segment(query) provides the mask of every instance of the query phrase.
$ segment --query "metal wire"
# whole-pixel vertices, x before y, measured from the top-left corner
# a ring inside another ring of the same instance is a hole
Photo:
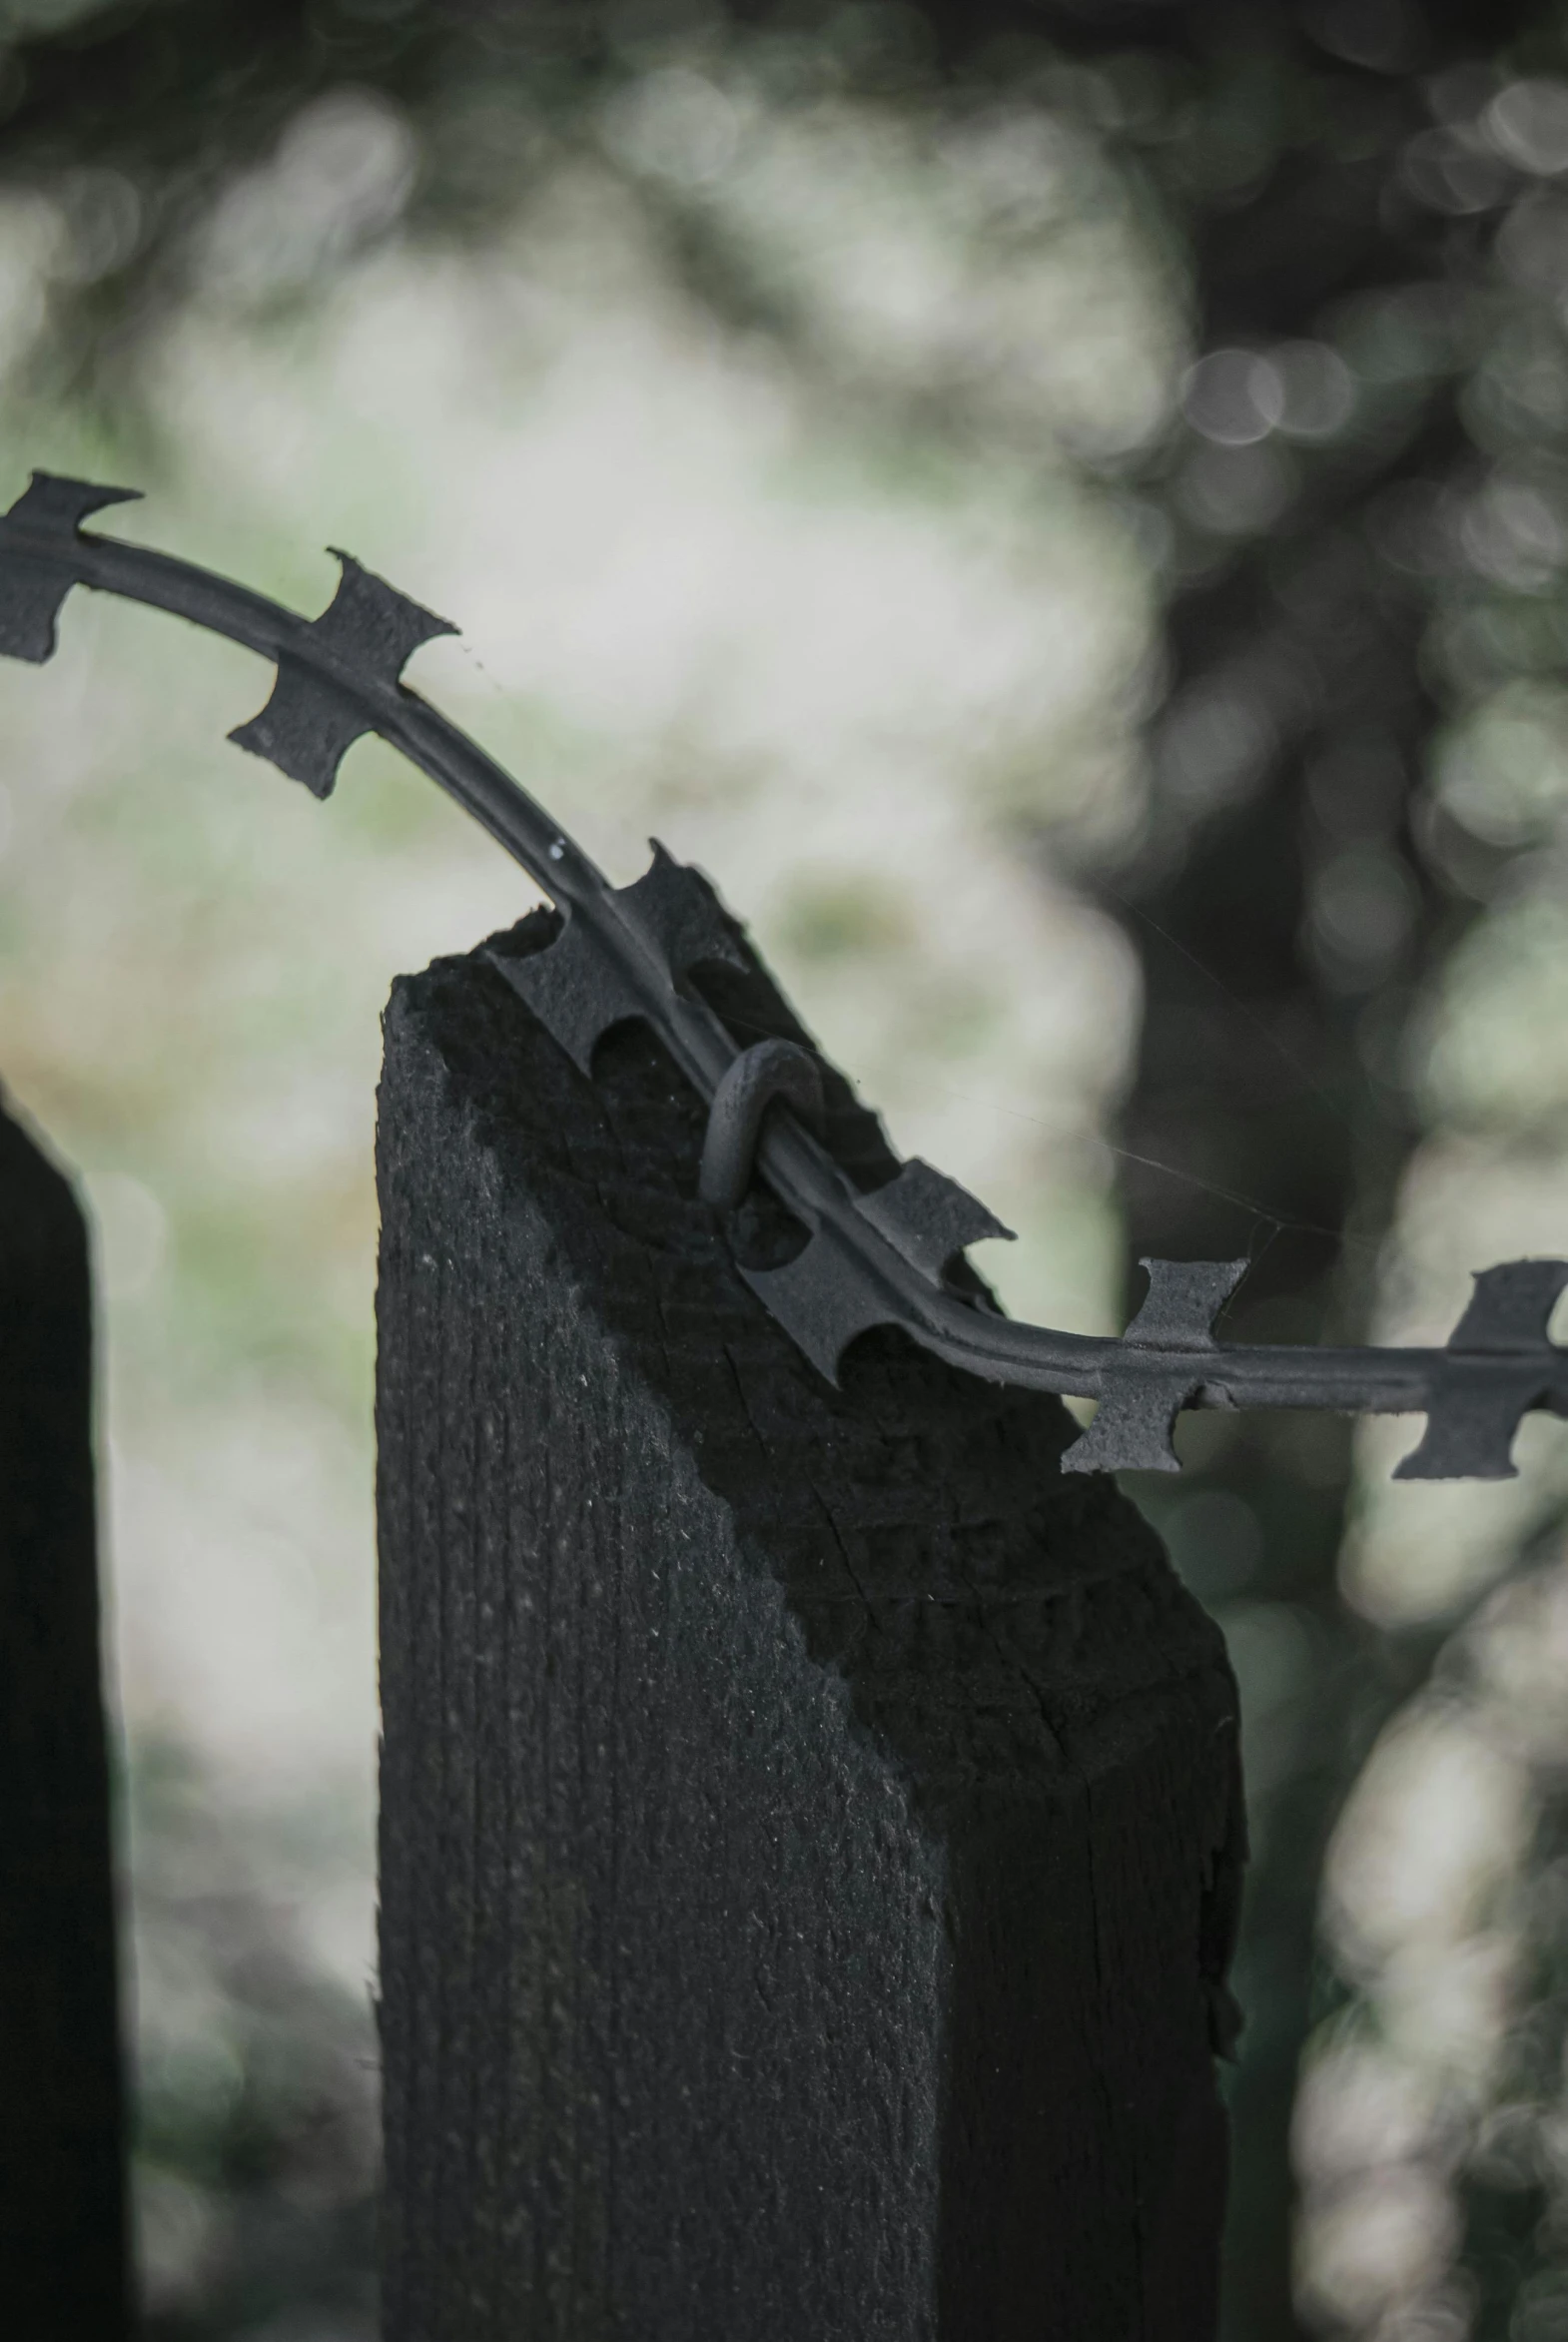
[[[1568,1416],[1568,1354],[1546,1335],[1551,1309],[1568,1280],[1568,1262],[1524,1259],[1479,1271],[1470,1302],[1445,1348],[1315,1347],[1223,1343],[1212,1326],[1246,1264],[1148,1260],[1149,1294],[1122,1338],[1093,1337],[1008,1320],[947,1280],[964,1245],[1008,1232],[974,1196],[916,1158],[879,1190],[862,1194],[783,1099],[755,1128],[755,1169],[809,1232],[804,1249],[782,1268],[738,1271],[814,1366],[831,1380],[857,1334],[890,1323],[953,1364],[990,1379],[1100,1399],[1098,1416],[1063,1458],[1065,1469],[1177,1468],[1171,1432],[1183,1407],[1304,1407],[1426,1415],[1425,1435],[1395,1473],[1401,1478],[1512,1477],[1511,1441],[1522,1413],[1540,1407]],[[276,663],[277,679],[265,709],[229,736],[326,798],[349,744],[371,730],[392,743],[481,823],[564,914],[561,934],[544,952],[494,964],[586,1077],[601,1034],[630,1017],[646,1020],[705,1103],[738,1097],[744,1048],[684,978],[704,961],[748,965],[741,933],[705,878],[659,848],[642,879],[617,890],[535,800],[399,676],[414,647],[451,627],[341,552],[341,585],[326,612],[309,620],[194,563],[82,530],[83,519],[136,493],[39,472],[0,522],[0,653],[39,663],[53,655],[60,606],[76,584],[151,603],[246,645]]]

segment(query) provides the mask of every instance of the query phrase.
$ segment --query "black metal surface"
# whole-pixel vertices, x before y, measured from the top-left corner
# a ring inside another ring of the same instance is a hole
[[[703,962],[746,966],[745,956],[711,886],[697,871],[676,863],[655,839],[650,870],[629,886],[615,891],[594,871],[602,902],[611,905],[646,948],[648,964],[636,965],[607,950],[603,927],[576,909],[567,909],[563,932],[547,953],[523,960],[493,959],[497,970],[527,1003],[586,1076],[595,1044],[613,1025],[649,1012],[649,990],[669,996],[659,1003],[665,1014],[678,999],[677,980]],[[568,841],[557,837],[548,849],[552,858],[563,860]]]
[[[891,1184],[864,1194],[798,1119],[776,1114],[759,1123],[757,1171],[808,1233],[804,1248],[782,1268],[744,1270],[748,1283],[812,1362],[832,1380],[847,1343],[870,1326],[893,1324],[948,1361],[990,1379],[1100,1399],[1100,1414],[1064,1459],[1066,1469],[1176,1468],[1170,1430],[1182,1407],[1309,1407],[1427,1415],[1424,1438],[1399,1467],[1399,1477],[1512,1477],[1511,1441],[1521,1415],[1538,1407],[1568,1416],[1568,1353],[1546,1337],[1551,1306],[1568,1281],[1568,1262],[1525,1260],[1480,1271],[1474,1296],[1445,1348],[1341,1348],[1222,1343],[1211,1326],[1245,1264],[1150,1261],[1151,1292],[1123,1338],[1080,1335],[1011,1321],[943,1275],[965,1244],[1008,1233],[975,1198],[919,1161],[906,1164]],[[81,530],[83,518],[135,493],[39,473],[0,523],[0,652],[39,663],[53,654],[59,608],[75,583],[163,607],[274,660],[279,677],[265,709],[231,736],[325,798],[351,741],[372,730],[397,747],[488,830],[564,914],[562,934],[544,954],[495,964],[585,1074],[600,1035],[630,1017],[645,1019],[710,1106],[745,1051],[686,978],[703,962],[745,963],[739,931],[704,878],[655,847],[653,865],[635,884],[617,890],[532,799],[460,731],[397,679],[413,648],[449,626],[344,555],[339,593],[322,617],[310,621],[233,582],[173,557]]]
[[[738,1207],[752,1179],[764,1118],[771,1104],[787,1104],[807,1127],[821,1137],[825,1110],[821,1072],[810,1051],[781,1037],[759,1042],[740,1053],[719,1083],[711,1105],[699,1170],[699,1192],[703,1200],[725,1210]]]

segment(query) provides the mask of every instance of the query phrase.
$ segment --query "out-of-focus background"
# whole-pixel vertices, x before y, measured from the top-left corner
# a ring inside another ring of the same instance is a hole
[[[708,870],[895,1137],[976,1188],[1022,1235],[980,1259],[1015,1309],[1090,1330],[1124,1322],[1142,1252],[1253,1258],[1230,1323],[1239,1337],[1443,1337],[1483,1263],[1568,1248],[1568,44],[1560,8],[1406,0],[718,5],[497,0],[0,0],[0,497],[37,465],[143,486],[149,502],[104,520],[315,610],[331,595],[334,542],[462,625],[409,670],[626,880],[654,834]],[[0,1073],[82,1173],[99,1236],[110,1602],[121,1711],[142,2285],[154,2342],[363,2342],[375,2333],[374,1649],[370,1415],[378,1015],[391,978],[517,915],[528,889],[485,840],[379,745],[358,746],[328,809],[223,741],[269,687],[258,661],[153,614],[74,596],[50,668],[0,668]],[[1242,1686],[1254,1855],[1236,1987],[1249,2017],[1228,2087],[1237,2143],[1226,2273],[1226,2342],[1554,2342],[1568,2327],[1568,1433],[1532,1418],[1511,1484],[1391,1485],[1414,1425],[1188,1417],[1181,1481],[1129,1480],[1225,1631]]]

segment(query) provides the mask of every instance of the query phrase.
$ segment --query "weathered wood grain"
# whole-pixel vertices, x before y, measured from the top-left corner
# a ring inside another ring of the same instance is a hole
[[[12,1118],[0,1110],[0,2321],[8,2335],[117,2338],[130,2332],[108,1770],[101,1685],[91,1418],[91,1319],[86,1231],[68,1182]]]
[[[382,2002],[387,2134],[387,2342],[1198,2342],[1211,2334],[1225,2144],[1211,2065],[1240,1855],[1233,1688],[1218,1638],[1110,1481],[1059,1476],[1069,1422],[1058,1402],[979,1384],[884,1334],[860,1342],[835,1393],[800,1359],[738,1279],[719,1219],[694,1199],[702,1114],[651,1040],[630,1028],[604,1043],[588,1084],[478,955],[398,984],[389,1012],[381,1108]],[[833,1144],[869,1179],[888,1168],[875,1128],[834,1085]],[[788,1029],[760,977],[714,996],[747,1031]],[[790,1240],[765,1202],[746,1207],[741,1238],[761,1258]],[[534,949],[550,930],[540,915],[502,944]]]

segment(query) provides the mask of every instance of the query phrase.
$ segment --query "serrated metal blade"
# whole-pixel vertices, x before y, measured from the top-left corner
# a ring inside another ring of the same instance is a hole
[[[857,1199],[856,1209],[913,1265],[934,1280],[966,1245],[988,1238],[1013,1238],[1013,1233],[975,1196],[919,1158],[909,1159],[892,1181]]]
[[[76,579],[73,567],[48,559],[47,542],[52,536],[65,548],[75,538],[81,521],[96,510],[140,498],[140,490],[101,485],[66,476],[34,471],[27,488],[0,520],[0,653],[32,663],[46,663],[56,649],[59,610]]]
[[[276,684],[263,710],[227,735],[236,745],[267,760],[322,799],[331,796],[346,749],[375,725],[359,697],[321,669],[286,652],[279,658]],[[369,571],[351,555],[331,547],[341,564],[340,582],[332,603],[307,629],[310,639],[356,672],[357,679],[394,686],[408,657],[422,642],[458,629]]]

